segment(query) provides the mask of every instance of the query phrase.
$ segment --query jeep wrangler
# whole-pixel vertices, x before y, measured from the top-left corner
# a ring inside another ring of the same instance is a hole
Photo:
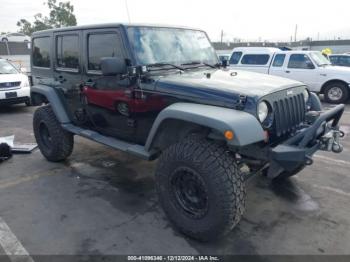
[[[323,111],[318,97],[309,91],[303,83],[278,77],[229,69],[220,64],[216,54],[205,32],[196,29],[139,25],[108,24],[62,28],[38,32],[33,35],[31,61],[33,81],[32,92],[32,102],[36,105],[46,104],[35,111],[33,123],[34,134],[42,154],[50,161],[63,161],[72,153],[75,134],[148,160],[158,159],[155,175],[156,187],[160,202],[168,217],[179,230],[193,238],[204,241],[212,240],[228,233],[239,222],[244,211],[246,194],[245,181],[251,174],[264,173],[271,179],[280,179],[295,175],[306,166],[312,164],[312,155],[318,150],[341,152],[342,148],[339,139],[345,134],[339,130],[339,121],[344,110],[344,105],[338,105],[327,111]]]

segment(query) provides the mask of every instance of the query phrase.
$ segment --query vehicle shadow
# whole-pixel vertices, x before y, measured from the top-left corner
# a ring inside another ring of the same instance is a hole
[[[20,104],[18,105],[4,105],[0,106],[0,114],[11,114],[24,113],[33,111],[30,109],[34,107],[30,107]]]

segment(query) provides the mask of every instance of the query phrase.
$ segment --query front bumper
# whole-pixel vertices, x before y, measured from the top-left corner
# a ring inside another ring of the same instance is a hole
[[[268,177],[273,178],[278,176],[282,171],[292,172],[298,169],[300,166],[312,164],[312,156],[317,150],[332,151],[339,154],[343,149],[338,139],[345,134],[339,130],[339,121],[344,111],[344,105],[340,104],[329,110],[321,113],[313,122],[311,125],[305,127],[283,143],[271,149],[269,156],[270,160],[270,166],[268,172]]]
[[[6,105],[17,104],[21,103],[30,102],[30,95],[31,97],[30,91],[30,87],[16,87],[18,88],[4,89],[0,89],[0,105]],[[6,93],[13,93],[15,92],[16,93],[16,97],[12,97],[10,98],[6,97]]]

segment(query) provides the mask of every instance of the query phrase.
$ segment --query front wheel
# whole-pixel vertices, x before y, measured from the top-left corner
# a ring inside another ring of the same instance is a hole
[[[325,88],[324,95],[326,102],[334,104],[338,104],[346,102],[349,96],[349,88],[345,83],[339,82],[331,82],[333,83],[329,83]]]
[[[49,104],[48,106],[44,106],[37,109],[34,114],[33,123],[34,134],[40,150],[47,160],[54,162],[65,160],[72,152],[74,143],[73,134],[66,131],[62,128]]]
[[[230,232],[237,223],[239,222],[244,211],[245,203],[245,191],[244,180],[232,154],[223,146],[208,140],[190,137],[171,146],[163,152],[159,160],[156,172],[156,186],[160,202],[166,214],[176,227],[185,234],[193,238],[203,241],[213,240]]]

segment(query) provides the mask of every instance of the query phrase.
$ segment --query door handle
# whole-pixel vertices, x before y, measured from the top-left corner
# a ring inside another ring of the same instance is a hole
[[[290,71],[288,70],[284,71],[287,73],[290,73]]]

